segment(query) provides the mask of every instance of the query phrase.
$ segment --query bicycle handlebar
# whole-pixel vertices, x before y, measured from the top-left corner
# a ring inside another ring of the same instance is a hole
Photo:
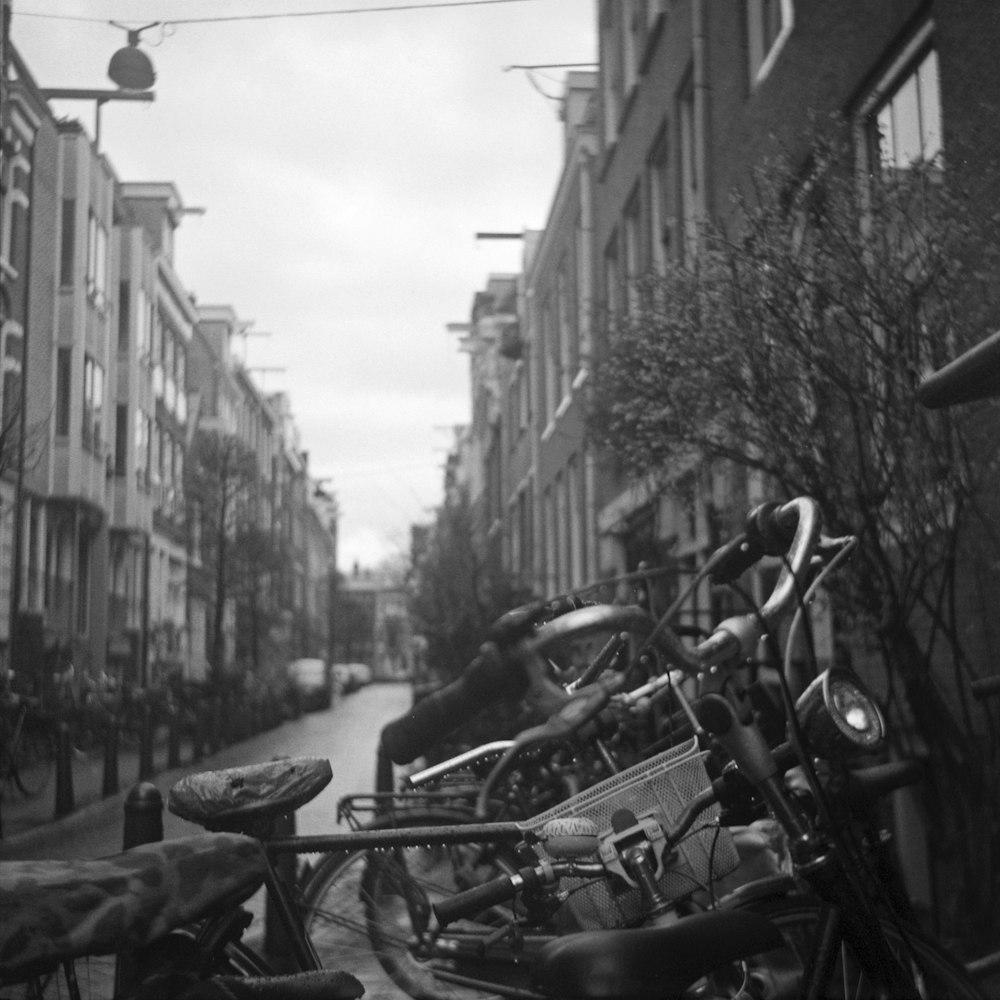
[[[945,366],[924,378],[917,389],[917,398],[926,408],[935,409],[1000,396],[1000,331],[967,350]]]
[[[780,505],[763,505],[751,513],[765,554],[779,554],[784,539],[788,554],[774,589],[758,613],[750,613],[726,619],[717,626],[710,637],[696,647],[687,663],[689,668],[701,669],[735,659],[745,659],[752,655],[759,641],[794,604],[798,594],[805,591],[804,580],[820,536],[820,514],[817,502],[808,497],[799,497]]]
[[[387,724],[381,733],[381,746],[393,763],[401,765],[410,763],[476,713],[499,700],[521,698],[529,688],[536,685],[536,674],[525,670],[525,641],[543,624],[584,606],[574,595],[564,595],[547,602],[536,602],[524,605],[507,612],[494,622],[480,651],[457,679],[418,702],[405,714]]]
[[[552,862],[542,861],[537,865],[524,867],[511,874],[504,874],[433,904],[432,908],[439,925],[443,927],[457,920],[475,915],[490,907],[514,898],[525,889],[531,889],[553,884],[561,877],[572,875],[604,876],[607,872],[602,862]]]
[[[408,713],[387,724],[381,731],[381,746],[396,765],[411,763],[435,743],[477,712],[500,699],[520,697],[528,688],[528,677],[518,664],[494,646],[486,646],[456,680],[418,701]]]
[[[1000,674],[975,679],[971,683],[972,696],[978,700],[984,700],[989,697],[1000,694]]]

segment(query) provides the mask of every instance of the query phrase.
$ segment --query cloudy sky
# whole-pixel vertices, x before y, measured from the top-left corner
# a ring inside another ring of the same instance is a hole
[[[341,506],[341,568],[373,564],[407,550],[410,523],[428,521],[442,496],[442,465],[457,426],[469,419],[468,364],[445,324],[468,320],[474,294],[492,273],[520,271],[520,241],[476,240],[476,232],[514,232],[543,227],[561,166],[562,136],[558,102],[567,68],[510,69],[506,67],[590,63],[596,59],[594,0],[503,0],[481,3],[397,3],[380,0],[14,0],[11,36],[41,87],[108,88],[107,60],[127,40],[123,28],[142,28],[141,43],[156,67],[154,103],[105,103],[100,116],[100,145],[121,181],[172,181],[186,206],[206,211],[186,216],[177,234],[174,268],[201,304],[228,304],[258,332],[237,349],[266,391],[287,391],[314,478],[326,477]],[[79,118],[93,137],[97,123],[93,101],[57,101],[56,115]]]

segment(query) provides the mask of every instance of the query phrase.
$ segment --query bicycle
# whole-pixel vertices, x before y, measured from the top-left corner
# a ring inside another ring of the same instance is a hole
[[[609,822],[614,844],[641,858],[636,838],[652,837],[662,861],[664,844],[701,844],[692,861],[670,852],[664,873],[629,884],[630,904],[597,911],[598,930],[580,931],[579,911],[564,905],[580,897],[580,888],[558,889],[533,869],[552,875],[552,858],[539,865],[531,839],[540,835],[532,821],[471,823],[465,804],[433,825],[420,825],[421,812],[404,808],[395,816],[377,816],[373,827],[348,834],[267,839],[267,854],[328,853],[304,887],[302,937],[324,958],[345,946],[375,957],[399,985],[415,997],[467,996],[483,992],[537,1000],[566,992],[567,966],[590,971],[569,981],[581,996],[648,995],[626,974],[629,961],[651,974],[654,953],[673,954],[678,940],[718,996],[735,996],[749,982],[763,996],[826,996],[852,986],[864,997],[974,997],[980,995],[958,964],[911,925],[881,879],[872,875],[869,851],[830,822],[830,805],[839,799],[816,778],[802,728],[817,719],[854,738],[858,750],[868,730],[853,730],[836,704],[846,697],[853,714],[877,731],[878,709],[851,675],[825,678],[810,688],[810,700],[787,711],[794,762],[808,778],[812,812],[788,788],[738,679],[740,668],[764,634],[771,635],[782,617],[793,617],[786,657],[816,581],[810,581],[813,557],[828,556],[828,572],[854,540],[821,540],[815,503],[804,498],[755,511],[744,537],[724,547],[709,561],[720,578],[735,576],[765,554],[791,553],[771,597],[761,610],[726,620],[706,640],[689,650],[662,620],[647,640],[668,651],[675,669],[700,677],[703,689],[693,726],[724,751],[729,760],[721,787],[703,775],[695,795],[690,787],[659,806],[661,834],[655,834],[648,806],[632,810],[640,822]],[[754,892],[732,893],[728,908],[715,898],[720,876],[735,859],[723,824],[703,810],[718,805],[733,778],[756,807],[767,806],[786,833],[797,878],[753,883]],[[624,674],[601,678],[572,695],[546,725],[522,734],[519,750],[601,727],[608,702],[631,697],[636,705],[676,683],[669,672],[628,693]],[[781,930],[785,945],[719,958],[687,921],[732,910],[758,917]],[[590,863],[585,880],[612,894],[610,873]],[[569,800],[571,809],[594,793],[622,787],[621,774]],[[641,769],[679,763],[672,747],[638,765]],[[669,923],[650,935],[629,924],[651,917]],[[448,898],[469,906],[462,882],[472,886],[472,914],[448,909]],[[624,772],[628,788],[646,789],[649,774]],[[476,792],[480,812],[490,801],[496,779]],[[881,791],[894,786],[897,777],[874,782]],[[509,768],[518,755],[505,750],[501,764]],[[347,951],[337,951],[337,965],[348,966]],[[594,962],[603,963],[611,978],[598,976]],[[516,901],[523,882],[535,880]]]
[[[809,590],[804,571],[817,548],[818,524],[816,507],[801,499],[784,507],[765,508],[756,515],[753,536],[728,547],[727,557],[741,563],[757,550],[779,552],[793,522],[792,554],[772,596],[761,610],[725,620],[710,637],[690,651],[675,642],[676,664],[704,678],[697,718],[730,758],[727,773],[744,779],[784,829],[796,881],[785,887],[768,880],[736,890],[722,905],[766,915],[781,931],[786,943],[779,949],[742,962],[743,978],[709,978],[719,990],[738,980],[740,990],[752,983],[757,996],[973,997],[981,995],[961,967],[909,922],[904,903],[883,871],[876,874],[869,847],[858,841],[852,825],[851,795],[863,796],[862,814],[870,808],[871,796],[913,779],[912,769],[893,767],[855,778],[853,789],[822,781],[813,757],[830,763],[838,758],[837,742],[853,752],[875,750],[884,737],[885,725],[878,708],[855,677],[841,670],[821,674],[789,710],[789,743],[784,764],[765,741],[735,671],[764,635],[770,635],[789,600],[799,604],[791,626],[800,628]],[[650,865],[677,850],[706,803],[719,801],[719,789],[713,786],[692,798],[676,824],[637,822],[633,814],[611,819],[615,843],[626,848],[648,869],[634,877],[654,915],[674,911],[677,896],[658,890]],[[592,951],[600,932],[554,940],[543,948],[550,978],[536,976],[535,985],[552,985],[551,970],[588,996],[605,965]],[[544,865],[499,878],[436,906],[437,920],[450,923],[524,891],[521,887],[552,883]],[[809,794],[808,807],[782,781],[790,760],[802,771]],[[635,943],[622,945],[621,960],[641,962]],[[586,793],[568,814],[587,813]],[[562,807],[549,816],[536,817],[535,824],[567,814]],[[793,644],[788,641],[784,662],[788,668]],[[490,797],[487,786],[480,793],[480,806]],[[611,804],[625,805],[615,792]],[[596,829],[609,819],[602,813]]]
[[[263,962],[220,930],[239,913],[238,905],[261,886],[265,868],[258,842],[252,838],[225,834],[201,834],[190,837],[142,845],[104,859],[63,861],[4,861],[0,865],[5,890],[0,896],[0,984],[7,998],[16,987],[27,999],[67,995],[74,1000],[86,995],[112,1000],[250,1000],[354,1000],[364,992],[359,980],[338,970],[304,977],[273,977]]]
[[[55,748],[49,722],[37,713],[38,699],[13,694],[6,702],[0,717],[0,798],[14,787],[24,796],[34,797],[42,793],[50,780],[55,758]]]

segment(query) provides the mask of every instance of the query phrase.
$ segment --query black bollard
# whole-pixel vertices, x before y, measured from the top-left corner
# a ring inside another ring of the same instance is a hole
[[[375,781],[375,790],[379,793],[390,793],[394,791],[394,773],[393,762],[380,742],[377,751]]]
[[[209,752],[213,754],[217,752],[222,746],[221,737],[222,716],[221,705],[221,701],[218,695],[213,695],[211,699],[210,709],[209,730],[209,738],[208,742]]]
[[[140,782],[131,789],[126,797],[124,805],[123,850],[128,850],[143,844],[157,842],[163,840],[162,796],[158,788],[150,782]],[[118,953],[116,962],[114,996],[127,996],[134,992],[139,982],[139,963],[135,954],[131,952]]]
[[[163,821],[162,817],[163,803],[162,796],[158,788],[150,782],[141,781],[129,791],[124,804],[123,850],[143,844],[161,841],[163,837]]]
[[[104,742],[104,766],[102,795],[106,797],[117,794],[119,790],[119,763],[120,729],[118,718],[112,712],[105,723]]]
[[[172,706],[169,711],[168,720],[168,754],[167,767],[173,769],[179,767],[181,762],[181,713],[177,708]]]
[[[154,735],[155,729],[152,710],[148,704],[142,704],[141,709],[141,722],[139,752],[139,780],[144,781],[152,777],[155,773],[154,762]]]
[[[70,725],[64,721],[60,721],[56,727],[56,778],[55,801],[55,818],[61,818],[73,812],[75,807],[73,783],[73,752]]]
[[[198,763],[203,759],[205,750],[206,740],[205,732],[207,724],[207,715],[203,708],[199,707],[193,710],[192,745],[192,763]]]

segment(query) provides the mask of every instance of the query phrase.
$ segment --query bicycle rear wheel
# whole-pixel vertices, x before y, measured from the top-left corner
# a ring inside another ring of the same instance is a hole
[[[759,992],[750,994],[766,1000],[794,1000],[803,995],[805,970],[816,941],[820,918],[819,904],[804,898],[785,897],[777,899],[748,904],[747,908],[768,917],[778,926],[786,943],[783,948],[755,957],[747,963],[747,973]],[[984,1000],[983,995],[961,966],[936,943],[914,927],[896,925],[894,921],[883,919],[881,923],[886,940],[905,968],[911,970],[921,1000]],[[854,1000],[895,1000],[868,978],[848,946],[841,942],[833,973],[819,995],[826,1000],[850,997]]]

